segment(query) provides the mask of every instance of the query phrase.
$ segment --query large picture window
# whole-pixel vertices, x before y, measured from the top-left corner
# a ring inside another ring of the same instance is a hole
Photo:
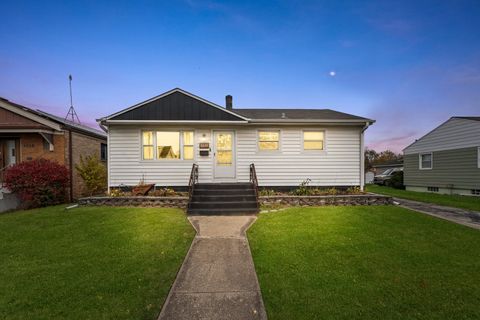
[[[279,150],[279,131],[259,131],[258,134],[258,148],[263,151],[266,150]]]
[[[181,159],[180,148],[180,132],[168,131],[157,131],[156,133],[157,155],[157,159]]]
[[[143,160],[151,160],[155,159],[160,160],[178,160],[182,159],[187,160],[193,160],[194,156],[194,131],[144,131],[142,134]]]
[[[303,146],[304,150],[324,150],[324,131],[304,131],[303,134]]]

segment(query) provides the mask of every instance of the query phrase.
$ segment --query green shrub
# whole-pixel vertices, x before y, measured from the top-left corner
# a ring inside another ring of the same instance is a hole
[[[392,187],[398,189],[405,189],[404,182],[404,176],[403,171],[398,171],[394,173],[393,172],[391,179],[387,180],[385,184],[387,185],[385,186]]]
[[[292,191],[292,193],[293,195],[304,196],[312,195],[313,191],[313,189],[309,187],[309,183],[311,182],[311,179],[307,178],[307,179],[301,182],[299,186],[299,187]]]
[[[85,158],[81,156],[80,159],[80,163],[75,165],[77,171],[83,180],[85,184],[83,193],[86,195],[91,196],[95,194],[103,193],[107,187],[107,172],[104,164],[95,156],[86,156]]]

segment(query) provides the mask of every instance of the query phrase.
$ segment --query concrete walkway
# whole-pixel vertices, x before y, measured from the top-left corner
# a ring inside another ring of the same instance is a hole
[[[458,208],[450,207],[427,203],[403,199],[398,198],[394,198],[395,202],[399,203],[399,205],[405,208],[413,210],[433,216],[467,226],[473,228],[480,230],[480,212],[472,211],[467,210]]]
[[[197,234],[179,272],[158,319],[207,319],[211,320],[220,319],[267,319],[266,314],[248,243],[245,232],[256,219],[252,216],[196,216],[188,218],[196,230]]]

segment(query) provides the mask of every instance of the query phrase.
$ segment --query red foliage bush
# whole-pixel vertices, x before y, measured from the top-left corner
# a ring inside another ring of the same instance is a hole
[[[6,187],[19,196],[23,203],[23,207],[31,208],[32,207],[39,207],[62,203],[66,201],[67,197],[67,191],[69,180],[69,170],[64,166],[56,162],[44,159],[38,159],[30,161],[22,162],[6,169],[4,182]]]

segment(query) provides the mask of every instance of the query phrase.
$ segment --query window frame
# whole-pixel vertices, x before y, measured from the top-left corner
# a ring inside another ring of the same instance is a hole
[[[140,155],[142,161],[154,161],[156,158],[156,131],[154,130],[141,130],[140,133],[140,146],[141,150]],[[144,151],[144,147],[146,146],[151,146],[153,147],[153,151],[152,153],[153,155],[151,159],[145,159]],[[152,132],[152,144],[144,144],[143,137],[143,136],[145,132]]]
[[[305,129],[307,130],[302,130],[301,135],[301,150],[308,153],[312,152],[317,153],[326,153],[327,149],[327,145],[326,140],[327,142],[327,130],[323,129]],[[322,132],[323,134],[323,148],[321,149],[305,149],[305,141],[320,141],[318,140],[305,140],[305,133],[308,132]]]
[[[166,129],[160,128],[156,129],[147,129],[140,129],[140,145],[141,149],[140,156],[141,161],[149,162],[153,161],[166,162],[172,162],[185,161],[194,162],[196,157],[196,150],[195,145],[196,141],[195,139],[196,135],[194,129]],[[158,158],[157,142],[157,132],[178,132],[180,137],[179,138],[180,158],[176,159],[162,158]],[[144,159],[143,148],[144,147],[143,142],[143,132],[153,132],[153,149],[154,151],[152,159]],[[183,132],[193,132],[193,144],[185,146],[193,146],[193,159],[184,159],[184,139]]]
[[[480,168],[480,146],[478,147],[477,148],[477,168]]]
[[[100,160],[103,161],[107,161],[108,159],[108,145],[109,144],[101,142],[103,143],[100,143]],[[103,146],[105,149],[105,157],[103,157],[103,153],[102,150]],[[142,147],[142,153],[143,151],[143,145]]]
[[[419,170],[432,170],[433,168],[433,152],[426,152],[422,153],[419,153]],[[430,155],[431,159],[430,162],[430,167],[423,167],[422,162],[422,156],[424,155]]]
[[[257,129],[256,134],[256,136],[257,152],[262,153],[277,153],[281,152],[281,148],[282,142],[281,144],[282,137],[282,133],[280,129],[270,129],[266,128],[268,129]],[[260,132],[277,132],[278,134],[278,139],[277,144],[278,142],[278,148],[276,149],[261,149],[260,146],[260,141],[261,143],[260,136]]]

